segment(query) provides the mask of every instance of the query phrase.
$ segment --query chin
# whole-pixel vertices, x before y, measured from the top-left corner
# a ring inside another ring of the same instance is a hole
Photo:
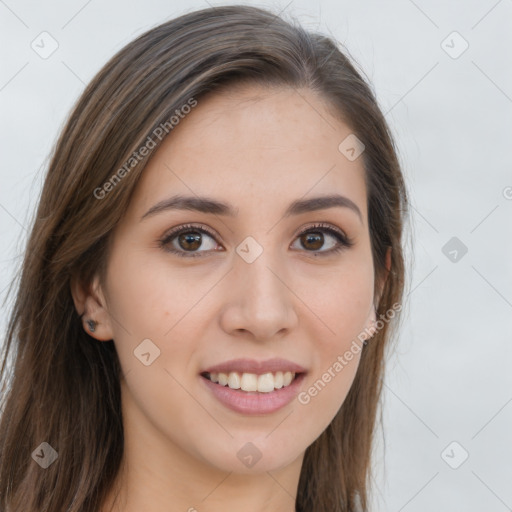
[[[231,472],[239,474],[258,474],[270,471],[277,471],[286,467],[291,464],[303,455],[304,451],[298,447],[293,451],[287,451],[279,450],[273,443],[269,443],[267,438],[266,442],[253,441],[233,441],[232,446],[232,450],[227,447],[221,452],[203,454],[203,458],[212,466],[224,472]]]

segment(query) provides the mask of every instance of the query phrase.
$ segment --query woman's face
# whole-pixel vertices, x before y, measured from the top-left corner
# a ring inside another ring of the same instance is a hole
[[[344,401],[359,364],[360,353],[352,348],[363,330],[372,324],[374,275],[368,226],[366,193],[362,158],[346,158],[354,153],[341,144],[351,133],[350,128],[332,117],[321,100],[310,90],[248,86],[204,97],[176,127],[152,157],[137,186],[128,211],[114,233],[102,295],[105,301],[97,336],[114,340],[125,378],[122,384],[125,429],[148,441],[144,450],[172,453],[200,465],[238,473],[268,471],[301,462],[305,449],[326,429]],[[220,384],[211,382],[203,372],[226,363]],[[301,376],[288,387],[277,372],[295,369]],[[336,205],[321,204],[327,196],[343,196]],[[234,390],[229,385],[252,389],[259,384],[262,391]],[[353,242],[346,247],[335,233]],[[169,233],[186,225],[181,235]],[[353,356],[350,361],[343,355],[349,350]]]

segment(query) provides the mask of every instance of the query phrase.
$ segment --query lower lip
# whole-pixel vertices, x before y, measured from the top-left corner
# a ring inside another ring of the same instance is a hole
[[[246,414],[267,414],[272,413],[282,408],[291,402],[297,394],[305,375],[304,372],[295,378],[290,385],[267,393],[257,392],[248,392],[234,389],[214,383],[205,377],[200,376],[200,378],[220,402],[228,408],[236,412]]]

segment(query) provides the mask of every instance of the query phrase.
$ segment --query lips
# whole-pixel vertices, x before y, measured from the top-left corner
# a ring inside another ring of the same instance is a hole
[[[298,374],[305,373],[307,369],[291,361],[279,358],[276,358],[263,361],[259,361],[251,359],[241,358],[243,359],[234,359],[206,368],[199,373],[203,374],[206,373],[210,374],[215,373],[223,373],[228,374],[232,372],[245,373],[260,375],[268,373],[284,372],[290,372]]]
[[[306,369],[294,362],[280,358],[276,358],[263,361],[249,359],[235,359],[209,367],[200,373],[201,380],[217,400],[230,409],[239,413],[248,414],[267,414],[277,411],[291,402],[301,386],[306,374]]]
[[[261,415],[274,413],[290,404],[299,392],[305,377],[305,373],[296,374],[292,382],[288,386],[284,386],[279,389],[274,389],[266,388],[264,392],[256,391],[247,391],[240,389],[236,389],[216,383],[202,375],[200,379],[201,385],[221,404],[228,409],[235,412],[246,415]],[[273,374],[261,374],[258,378],[258,388],[259,386],[259,378]],[[252,381],[256,376],[256,374],[250,374],[244,373],[244,375],[252,375]],[[232,376],[235,372],[230,373]]]

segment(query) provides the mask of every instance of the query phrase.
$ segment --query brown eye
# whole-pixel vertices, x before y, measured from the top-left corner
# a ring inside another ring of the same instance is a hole
[[[318,232],[310,232],[304,234],[300,236],[301,243],[304,248],[312,250],[318,250],[323,246],[324,242],[324,237],[322,233]]]
[[[313,256],[325,256],[336,253],[342,250],[350,247],[354,244],[353,240],[346,236],[343,232],[328,225],[319,224],[312,226],[298,234],[297,240],[300,244],[299,248],[312,253]]]
[[[172,230],[159,241],[160,245],[165,251],[184,257],[208,256],[215,252],[224,250],[215,242],[215,235],[206,228],[192,225],[184,225]],[[300,247],[295,247],[315,256],[325,256],[336,253],[352,246],[355,243],[341,231],[332,227],[323,225],[316,225],[298,234],[296,240],[300,243]]]
[[[160,242],[160,246],[166,251],[180,256],[189,257],[202,256],[217,250],[217,244],[214,237],[214,234],[209,232],[206,228],[187,225],[171,230]]]
[[[202,241],[201,240],[201,234],[197,233],[187,232],[188,233],[183,233],[178,236],[177,241],[181,248],[187,251],[194,251],[198,249],[201,245]]]

